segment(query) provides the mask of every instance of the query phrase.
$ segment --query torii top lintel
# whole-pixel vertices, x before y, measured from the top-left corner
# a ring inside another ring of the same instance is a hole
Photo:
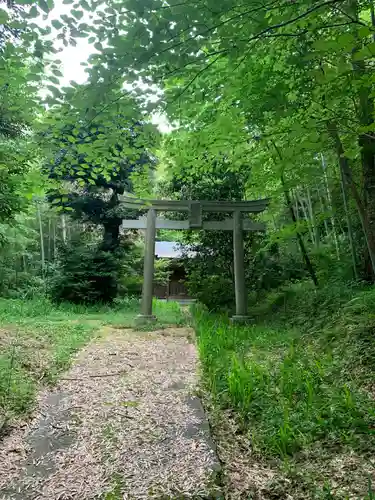
[[[183,211],[190,212],[196,208],[205,212],[226,212],[232,213],[236,212],[253,213],[258,213],[262,212],[268,207],[270,200],[268,199],[264,199],[249,201],[223,201],[189,200],[183,200],[179,201],[173,200],[145,200],[123,196],[121,200],[122,205],[126,208],[141,210],[147,210],[151,208],[155,210],[164,211],[173,211],[178,212]]]

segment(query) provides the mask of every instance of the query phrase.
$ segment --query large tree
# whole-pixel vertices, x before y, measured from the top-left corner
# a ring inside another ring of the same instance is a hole
[[[87,223],[103,227],[103,236],[102,249],[114,252],[120,245],[120,228],[124,214],[121,208],[121,195],[133,192],[133,180],[140,176],[148,175],[151,181],[151,174],[156,165],[152,150],[157,140],[157,133],[144,120],[142,116],[125,116],[120,113],[113,117],[110,129],[99,116],[89,127],[84,124],[68,125],[60,132],[61,136],[57,138],[58,152],[55,160],[49,165],[49,178],[60,181],[60,187],[51,191],[50,196],[51,201],[70,213],[75,218]],[[107,141],[112,133],[112,143],[106,151],[101,140],[104,136]],[[127,106],[135,106],[134,102],[129,101]]]
[[[272,163],[261,174],[263,185],[267,172],[272,174],[274,186],[280,191],[294,187],[294,179],[303,176],[309,181],[316,170],[316,154],[333,152],[356,204],[366,238],[369,254],[374,265],[375,248],[374,175],[373,103],[372,98],[373,74],[371,62],[373,47],[372,3],[367,1],[335,0],[310,3],[306,1],[269,2],[263,3],[228,0],[219,2],[208,0],[199,3],[174,1],[138,2],[123,0],[109,5],[126,18],[128,28],[127,35],[106,31],[111,54],[111,65],[118,70],[126,66],[126,73],[161,84],[165,90],[168,114],[188,130],[198,133],[200,146],[229,150],[234,172],[242,162],[244,155],[253,157],[266,151]],[[254,136],[262,139],[254,143]]]
[[[122,218],[136,216],[121,208],[121,195],[133,192],[133,183],[139,185],[139,179],[151,181],[151,174],[157,164],[153,153],[158,137],[155,127],[149,124],[133,98],[124,93],[115,113],[107,114],[105,108],[108,95],[102,94],[102,101],[97,103],[97,112],[89,119],[81,119],[80,109],[73,107],[55,106],[46,120],[50,127],[43,134],[49,143],[52,154],[46,168],[50,179],[54,184],[49,193],[50,202],[59,208],[65,218],[67,214],[80,223],[81,235],[72,242],[68,241],[61,249],[59,263],[60,272],[52,288],[53,298],[78,302],[112,301],[116,297],[121,280],[129,270],[127,263],[131,254],[135,258],[133,243],[134,237],[120,234]],[[90,231],[100,235],[94,242],[87,235]],[[78,94],[84,89],[76,88]]]

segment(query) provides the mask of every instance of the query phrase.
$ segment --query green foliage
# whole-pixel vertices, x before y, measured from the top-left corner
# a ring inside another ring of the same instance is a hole
[[[218,310],[223,307],[233,307],[234,299],[233,274],[232,262],[233,258],[233,241],[231,232],[221,231],[183,231],[179,239],[183,246],[184,262],[188,274],[187,285],[189,292],[193,297],[198,299],[211,310]],[[241,200],[244,192],[244,180],[239,176],[228,172],[224,159],[215,159],[214,164],[216,169],[214,173],[202,177],[198,172],[192,172],[191,168],[181,165],[179,169],[171,165],[167,178],[161,179],[159,189],[162,195],[180,199],[235,200]],[[229,214],[209,214],[203,213],[203,220],[224,220]],[[254,240],[253,235],[246,233],[246,248],[249,249]],[[249,266],[249,257],[246,262]],[[196,157],[200,158],[199,152]]]
[[[230,309],[234,306],[233,265],[233,241],[231,232],[218,231],[181,232],[180,240],[185,246],[186,259],[185,264],[188,274],[187,285],[191,295],[212,310]],[[245,252],[246,260],[245,273],[248,290],[258,292],[274,289],[289,281],[303,279],[307,274],[298,249],[291,238],[295,235],[294,231],[283,239],[280,234],[261,235],[252,233],[245,233]],[[161,194],[181,199],[236,200],[245,198],[247,180],[246,175],[229,172],[225,159],[209,158],[213,162],[214,172],[204,175],[179,165],[177,158],[173,163],[165,176],[160,181]],[[230,216],[230,214],[203,214],[205,219],[222,220]],[[196,153],[198,161],[206,161],[208,155]],[[329,267],[332,271],[332,260]],[[194,252],[193,258],[189,252]],[[250,168],[244,165],[245,170]]]
[[[168,284],[170,276],[172,271],[170,269],[170,261],[167,259],[156,259],[154,265],[154,282],[160,285],[164,285]]]
[[[115,252],[120,242],[120,228],[123,216],[135,214],[121,214],[120,196],[133,191],[132,176],[146,172],[154,167],[154,160],[142,139],[146,134],[147,125],[141,121],[140,112],[135,102],[127,99],[125,111],[120,111],[112,117],[110,126],[103,121],[103,117],[98,118],[88,126],[78,121],[71,125],[63,121],[63,127],[56,132],[53,126],[48,133],[54,139],[55,156],[47,167],[49,178],[60,183],[57,189],[52,189],[49,198],[53,205],[64,211],[68,211],[75,219],[104,227],[103,248]],[[107,167],[103,165],[103,154]],[[113,133],[112,143],[108,141]]]
[[[230,326],[226,317],[212,316],[198,307],[194,313],[199,349],[204,371],[204,381],[217,402],[224,407],[235,408],[241,420],[244,432],[248,434],[255,448],[270,455],[299,457],[294,453],[301,450],[306,451],[318,446],[329,447],[350,447],[357,450],[368,450],[373,446],[372,431],[375,415],[375,406],[365,387],[372,378],[375,367],[373,354],[375,347],[372,331],[374,326],[372,315],[367,312],[374,295],[374,289],[359,291],[330,287],[317,292],[301,286],[297,289],[292,288],[283,302],[267,301],[261,312],[258,305],[258,324],[245,328]],[[268,318],[260,323],[261,317]]]
[[[86,324],[54,322],[51,318],[52,307],[46,307],[44,303],[42,308],[35,309],[35,303],[22,308],[22,303],[11,303],[2,302],[0,306],[3,325],[9,324],[3,322],[13,315],[12,320],[22,324],[9,325],[3,330],[1,338],[2,348],[0,356],[0,429],[16,416],[24,415],[32,410],[36,393],[41,382],[55,382],[58,373],[67,368],[72,354],[92,338],[94,327]],[[5,312],[4,307],[11,308]],[[25,312],[28,317],[25,322]]]
[[[37,160],[35,146],[29,134],[29,128],[37,112],[39,112],[39,107],[36,103],[36,88],[32,87],[27,81],[24,67],[13,66],[11,60],[1,64],[2,60],[0,51],[0,162],[0,222],[7,222],[13,220],[15,215],[26,208],[30,201],[33,185],[31,181],[33,171]]]
[[[371,21],[370,6],[365,2],[348,3],[336,11],[330,2],[313,5],[306,1],[284,5],[260,5],[256,2],[234,1],[214,3],[209,0],[204,0],[198,9],[189,2],[163,6],[162,1],[137,8],[132,0],[122,3],[129,7],[128,22],[131,28],[123,44],[128,47],[129,55],[123,56],[122,64],[161,84],[165,91],[168,117],[175,122],[177,129],[166,142],[167,165],[189,181],[199,174],[202,179],[216,177],[218,158],[225,158],[225,171],[244,179],[249,197],[264,195],[272,197],[271,213],[267,220],[275,223],[275,232],[285,239],[285,230],[289,230],[289,237],[295,236],[297,229],[318,246],[321,239],[335,240],[336,254],[349,245],[347,220],[349,215],[357,221],[359,209],[369,245],[373,248],[375,240],[369,222],[375,217],[369,201],[375,197],[372,191],[374,111],[372,92],[373,70],[370,53],[372,49],[374,27]],[[284,197],[287,193],[296,204],[297,222],[285,221]],[[353,199],[343,211],[340,181],[342,174]],[[365,262],[366,241],[360,238],[356,241],[362,252],[353,250]],[[338,222],[331,214],[339,210],[345,214]],[[363,275],[369,277],[369,265],[359,268]],[[339,243],[338,224],[343,229],[344,241]],[[119,46],[113,38],[114,51],[120,55]],[[361,199],[361,189],[356,190],[356,182],[367,194]],[[347,158],[346,168],[342,159]]]
[[[0,296],[7,297],[27,296],[31,297],[45,290],[45,284],[42,279],[41,273],[40,250],[38,242],[37,221],[32,212],[28,214],[19,214],[15,216],[14,221],[10,224],[0,224]]]
[[[91,244],[84,241],[77,240],[73,240],[59,250],[59,262],[51,277],[50,292],[52,298],[58,302],[69,301],[75,303],[91,304],[96,302],[111,303],[117,295],[119,277],[121,270],[121,251],[118,250],[116,254],[112,252],[104,250],[95,244]]]
[[[134,100],[127,99],[112,117],[111,124],[106,123],[101,116],[91,121],[90,126],[78,119],[73,125],[68,122],[78,111],[71,108],[56,135],[55,127],[51,127],[47,134],[54,140],[55,156],[47,167],[49,178],[59,183],[58,187],[51,190],[48,197],[52,204],[64,212],[68,211],[73,219],[89,225],[96,230],[103,227],[102,242],[90,245],[71,243],[59,253],[59,272],[53,276],[51,293],[55,300],[68,300],[75,302],[92,303],[96,301],[111,302],[116,297],[121,280],[122,292],[135,293],[139,291],[139,278],[134,271],[124,279],[123,253],[132,251],[134,236],[129,233],[121,236],[120,229],[124,217],[133,217],[137,214],[122,210],[120,196],[133,190],[132,177],[142,174],[153,168],[154,160],[142,139],[147,135],[147,124],[142,121],[141,114]],[[133,261],[138,260],[138,255],[133,254]]]
[[[44,277],[53,275],[55,298],[85,302],[114,300],[117,285],[121,293],[140,292],[140,252],[119,257],[121,219],[120,196],[133,187],[136,193],[151,195],[157,138],[148,114],[157,108],[176,128],[164,141],[158,155],[163,159],[162,194],[170,198],[249,199],[267,195],[272,198],[270,209],[262,218],[269,224],[266,237],[249,235],[246,241],[246,279],[256,317],[282,320],[243,330],[235,329],[218,319],[215,326],[202,317],[199,343],[207,381],[221,403],[236,408],[245,426],[251,425],[253,442],[268,453],[283,456],[324,443],[337,445],[363,443],[359,428],[366,437],[373,410],[360,385],[372,379],[373,350],[372,290],[358,291],[357,275],[371,281],[375,271],[367,254],[375,256],[374,99],[374,26],[369,2],[294,2],[260,4],[254,0],[202,0],[197,8],[196,2],[107,0],[105,8],[95,0],[63,0],[68,10],[56,20],[47,18],[56,3],[52,0],[19,0],[0,10],[0,241],[0,294],[35,296]],[[197,232],[180,238],[197,254],[187,262],[190,290],[211,309],[232,307],[233,301],[232,241],[229,233]],[[76,45],[79,38],[86,38],[95,51],[86,63],[87,83],[62,87],[58,49]],[[17,357],[8,356],[0,364],[2,371],[15,358],[13,393],[19,392],[13,407],[20,412],[29,405],[35,385],[29,384]],[[72,214],[76,222],[47,214],[45,209],[33,212],[29,205],[34,194],[43,199],[46,191],[53,192],[56,208]],[[307,275],[300,252],[303,244],[323,288],[316,290],[304,281]],[[93,245],[72,249],[72,239],[84,229],[92,232]],[[48,187],[40,175],[36,185],[28,176],[42,164],[51,166]],[[45,301],[45,313],[62,315],[65,305],[53,306]],[[328,483],[319,488],[322,499],[334,496]],[[156,278],[163,282],[168,274],[161,263]],[[58,256],[57,248],[63,239],[68,245]],[[132,247],[133,236],[124,237]],[[74,345],[81,333],[72,335]],[[70,342],[61,331],[64,344]]]
[[[189,266],[193,267],[193,271],[190,268],[187,283],[189,294],[207,307],[210,311],[216,311],[228,309],[232,309],[234,304],[234,289],[233,280],[229,277],[222,274],[213,274],[212,271],[202,272],[202,268],[199,269],[195,262]]]
[[[264,238],[261,242],[258,251],[253,247],[252,251],[256,250],[251,265],[250,290],[254,291],[259,294],[275,289],[286,283],[299,280],[305,278],[307,274],[298,251],[294,245],[281,245],[277,243],[271,243],[268,238]]]

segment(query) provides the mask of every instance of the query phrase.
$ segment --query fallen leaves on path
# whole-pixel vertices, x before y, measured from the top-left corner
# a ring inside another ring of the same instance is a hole
[[[0,451],[0,498],[3,491],[3,498],[44,499],[86,499],[103,498],[112,491],[112,498],[184,498],[198,498],[208,494],[211,487],[212,473],[218,466],[202,416],[193,394],[196,383],[196,349],[179,330],[179,335],[112,330],[108,328],[105,335],[85,348],[77,357],[71,370],[63,378],[55,389],[40,395],[37,415],[28,430],[13,433],[6,439]],[[23,497],[16,495],[18,489]]]

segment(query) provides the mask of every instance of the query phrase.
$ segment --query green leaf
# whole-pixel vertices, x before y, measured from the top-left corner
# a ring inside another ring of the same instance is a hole
[[[61,94],[60,89],[52,85],[47,85],[48,90],[50,90],[55,97],[60,96]]]
[[[50,81],[58,85],[60,84],[60,80],[57,77],[53,76],[50,75],[49,78]]]
[[[42,80],[42,75],[37,73],[29,73],[27,76],[27,80],[30,81],[38,81]]]
[[[345,33],[345,34],[339,36],[337,41],[338,41],[339,46],[340,46],[348,50],[354,47],[356,43],[354,36],[349,33]]]
[[[44,12],[48,14],[53,7],[53,1],[51,0],[38,0],[38,3],[40,7]]]
[[[74,10],[74,8],[71,12],[71,13],[75,18],[79,20],[82,19],[83,15],[84,15],[82,11],[78,10]]]
[[[371,58],[375,55],[375,42],[373,42],[363,47],[363,48],[358,51],[354,53],[353,58],[355,60],[361,60]]]
[[[30,10],[28,16],[31,19],[37,18],[39,16],[39,12],[36,6],[33,6]]]
[[[0,10],[0,24],[4,24],[8,21],[9,17],[8,13],[5,10],[1,9]]]
[[[373,32],[369,27],[365,26],[361,26],[358,31],[358,35],[362,38],[365,38],[373,34]]]
[[[55,19],[51,21],[52,26],[56,29],[59,30],[64,27],[63,26],[63,25],[59,20]]]

